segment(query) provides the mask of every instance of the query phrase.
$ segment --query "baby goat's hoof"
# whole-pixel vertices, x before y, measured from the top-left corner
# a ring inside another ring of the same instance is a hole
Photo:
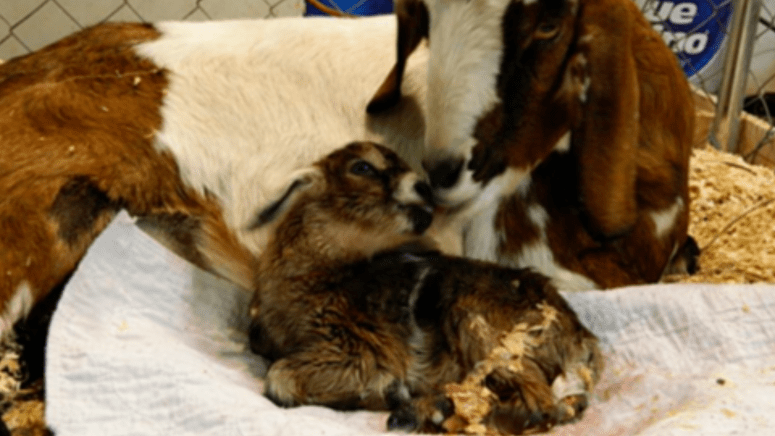
[[[454,404],[451,400],[445,397],[436,401],[435,407],[435,411],[432,413],[430,418],[434,425],[441,427],[441,426],[446,419],[453,415],[455,411]]]
[[[437,395],[431,395],[418,399],[415,403],[416,415],[420,425],[417,430],[422,433],[438,433],[444,431],[444,424],[455,412],[455,407],[453,402],[442,393]]]
[[[425,433],[437,433],[443,430],[442,424],[451,416],[454,414],[454,404],[448,399],[442,395],[429,395],[429,396],[418,398],[410,404],[406,404],[394,409],[388,419],[387,426],[390,431],[394,430],[410,432],[415,431]]]
[[[411,408],[403,407],[392,411],[387,421],[387,428],[391,431],[401,431],[410,432],[416,430],[418,426],[417,420],[413,410]]]
[[[575,422],[579,420],[588,406],[588,400],[586,395],[582,394],[578,394],[565,397],[559,400],[556,406],[556,420],[558,424],[563,424]]]

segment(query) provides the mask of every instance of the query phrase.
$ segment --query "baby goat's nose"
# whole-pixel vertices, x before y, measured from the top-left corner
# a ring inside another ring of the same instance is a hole
[[[448,158],[442,160],[431,162],[427,160],[423,162],[423,167],[428,174],[431,185],[435,188],[450,188],[456,183],[460,175],[463,165],[463,159]]]

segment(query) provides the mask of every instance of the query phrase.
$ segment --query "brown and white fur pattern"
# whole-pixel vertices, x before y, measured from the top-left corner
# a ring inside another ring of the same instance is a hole
[[[143,219],[143,225],[160,229],[187,258],[234,281],[242,276],[237,263],[225,258],[203,258],[191,233],[200,228],[226,246],[221,252],[231,254],[236,246],[257,254],[265,241],[246,236],[245,227],[253,212],[285,185],[292,173],[354,138],[372,139],[388,144],[419,166],[423,128],[421,105],[424,65],[421,59],[409,66],[408,93],[413,95],[391,113],[371,119],[363,110],[395,56],[395,17],[389,16],[359,20],[287,19],[196,23],[104,24],[76,33],[47,48],[0,64],[0,332],[27,314],[33,305],[68,276],[91,243],[121,207]]]
[[[399,0],[395,6],[398,17],[398,62],[369,105],[369,110],[377,113],[400,101],[402,67],[423,38],[428,40],[426,148],[423,164],[430,177],[436,201],[456,213],[465,255],[510,265],[534,267],[568,289],[604,288],[657,281],[678,263],[693,268],[697,250],[693,240],[687,237],[688,191],[687,170],[693,132],[694,111],[689,86],[674,57],[631,0]]]
[[[268,371],[266,395],[282,406],[313,404],[344,408],[392,409],[388,428],[427,431],[452,430],[456,404],[445,388],[484,370],[476,387],[486,386],[492,406],[479,423],[510,434],[541,430],[579,418],[587,404],[587,395],[598,378],[602,365],[596,339],[584,326],[545,276],[526,270],[511,269],[494,264],[438,254],[423,232],[430,223],[430,189],[391,150],[369,143],[354,143],[329,155],[296,178],[282,196],[258,215],[254,229],[269,233],[269,241],[254,270],[255,296],[251,307],[252,327],[250,337],[252,349],[273,361]],[[513,330],[522,332],[516,349],[502,345]],[[484,361],[504,359],[508,364],[490,366]]]
[[[407,8],[424,9],[418,1],[397,4],[401,32],[397,37],[395,16],[351,20],[287,19],[197,23],[105,24],[76,33],[51,46],[0,65],[0,331],[5,331],[71,273],[89,245],[121,207],[144,220],[144,225],[160,229],[187,258],[242,285],[240,263],[223,257],[205,258],[191,232],[196,229],[225,247],[219,253],[234,253],[233,246],[258,255],[266,241],[243,230],[252,213],[285,186],[293,172],[354,138],[378,141],[397,151],[418,171],[425,137],[429,145],[427,161],[439,201],[462,210],[450,226],[434,224],[435,228],[465,237],[465,254],[512,265],[531,265],[570,287],[610,286],[658,279],[670,255],[685,239],[685,131],[690,131],[684,89],[660,47],[643,36],[645,47],[624,52],[652,71],[639,67],[640,137],[636,165],[600,153],[597,163],[577,165],[582,144],[594,143],[578,125],[593,125],[562,114],[591,113],[581,100],[596,101],[596,87],[616,88],[583,63],[595,57],[574,56],[562,75],[551,69],[533,72],[531,76],[562,78],[547,95],[526,94],[543,88],[532,83],[508,80],[505,67],[519,65],[511,53],[515,42],[533,43],[522,35],[501,35],[501,23],[522,7],[527,34],[536,24],[542,2],[471,1],[449,0],[432,9],[431,50],[418,43],[424,29],[413,26]],[[403,98],[382,106],[380,115],[369,116],[363,111],[396,56],[395,38],[403,42],[392,89],[403,89]],[[445,160],[447,151],[471,155],[460,184],[447,186],[433,159]],[[606,174],[629,174],[637,166],[637,212],[632,223],[631,196],[606,194],[631,192],[632,177],[612,181]],[[599,191],[609,203],[591,204],[586,193],[608,186],[623,186]],[[563,54],[563,32],[555,53],[545,50],[547,59]],[[508,97],[515,82],[526,98]],[[513,125],[515,103],[525,122]],[[555,150],[553,166],[546,163],[550,148]],[[592,174],[574,175],[587,166]],[[564,23],[575,18],[561,14]]]

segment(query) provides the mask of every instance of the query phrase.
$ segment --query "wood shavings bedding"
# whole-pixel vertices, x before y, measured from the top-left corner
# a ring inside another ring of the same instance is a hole
[[[13,436],[42,436],[51,434],[46,427],[44,416],[43,385],[43,379],[38,379],[23,386],[27,373],[22,362],[22,347],[17,341],[16,335],[10,334],[0,340],[0,414],[4,423]]]
[[[767,167],[747,164],[740,156],[718,151],[709,147],[694,150],[690,163],[690,196],[691,202],[689,232],[696,240],[701,249],[699,272],[689,277],[671,278],[667,280],[689,283],[742,283],[775,282],[775,172]]]

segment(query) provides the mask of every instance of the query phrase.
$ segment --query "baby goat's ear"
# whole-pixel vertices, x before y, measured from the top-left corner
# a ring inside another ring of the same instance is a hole
[[[247,227],[248,230],[255,230],[273,222],[278,222],[298,199],[302,193],[321,188],[324,182],[320,169],[316,168],[309,168],[296,172],[283,187],[277,191],[279,195],[272,199],[261,209],[257,213],[255,217]]]

